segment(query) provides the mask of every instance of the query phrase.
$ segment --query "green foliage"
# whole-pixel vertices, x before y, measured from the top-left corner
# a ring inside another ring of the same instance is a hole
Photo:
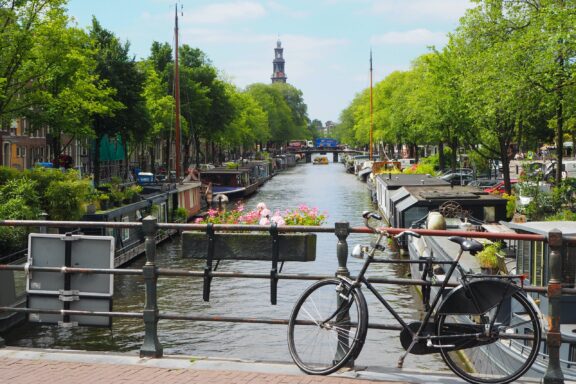
[[[21,172],[15,168],[13,168],[5,166],[0,166],[0,185],[4,185],[9,180],[14,179],[18,177],[21,177]]]
[[[407,174],[428,174],[434,176],[436,173],[432,164],[428,164],[420,163],[413,167],[408,167],[404,169],[402,173]]]
[[[177,222],[186,222],[188,218],[188,213],[185,208],[179,207],[181,208],[177,208],[174,215]]]
[[[499,258],[498,253],[502,245],[498,242],[490,243],[484,245],[484,249],[477,254],[476,256],[481,268],[498,268],[499,262]]]
[[[36,183],[28,178],[22,177],[8,180],[4,185],[0,186],[0,219],[27,220],[37,219],[40,211],[39,206],[39,201],[36,189]],[[18,250],[25,245],[27,233],[27,228],[21,227],[0,227],[0,248],[3,254],[8,254]]]
[[[506,207],[506,216],[509,220],[513,217],[516,212],[516,203],[517,199],[516,195],[504,193],[503,195],[502,193],[502,197],[507,200]]]
[[[87,180],[76,180],[72,181],[69,180],[65,181],[56,181],[50,184],[46,191],[46,198],[48,202],[47,212],[51,220],[79,220],[83,214],[83,205],[90,194],[90,186]]]
[[[576,178],[568,178],[563,180],[560,184],[552,189],[552,204],[554,209],[557,210],[568,209],[574,211],[576,207]]]
[[[546,217],[544,221],[572,221],[572,222],[576,221],[576,212],[566,209],[563,210],[557,213]]]

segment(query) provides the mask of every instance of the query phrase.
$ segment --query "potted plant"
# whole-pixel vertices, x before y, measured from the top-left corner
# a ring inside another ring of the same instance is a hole
[[[484,245],[484,249],[477,254],[477,259],[480,265],[481,272],[485,274],[497,274],[499,270],[499,251],[502,245],[498,242],[493,243],[489,243]]]
[[[103,210],[107,210],[109,207],[109,202],[110,198],[108,194],[104,193],[100,193],[98,197],[98,200],[100,205],[100,209]]]

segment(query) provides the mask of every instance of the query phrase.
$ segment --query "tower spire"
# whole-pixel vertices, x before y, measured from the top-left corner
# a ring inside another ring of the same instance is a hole
[[[272,83],[286,83],[287,78],[284,69],[285,61],[283,57],[283,50],[280,39],[278,37],[277,44],[275,50],[275,57],[273,61],[273,72],[271,77]]]

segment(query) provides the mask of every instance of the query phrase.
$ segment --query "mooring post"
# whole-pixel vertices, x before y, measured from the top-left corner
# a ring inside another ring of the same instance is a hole
[[[145,236],[145,246],[146,262],[143,268],[143,274],[146,286],[145,307],[143,311],[143,317],[145,325],[145,332],[143,344],[140,350],[140,357],[151,357],[158,358],[163,356],[163,349],[158,339],[157,331],[158,317],[159,313],[157,303],[157,280],[158,276],[157,269],[155,265],[156,247],[157,218],[152,216],[148,216],[142,220],[142,226]]]
[[[339,159],[339,156],[337,151],[334,151],[333,154],[333,161],[334,163],[338,163]]]
[[[546,342],[549,356],[547,369],[542,382],[545,384],[563,384],[564,380],[563,373],[561,369],[559,352],[561,344],[560,321],[560,311],[562,290],[563,246],[562,232],[557,229],[553,229],[548,233],[549,257],[549,279],[547,287],[548,303],[548,330]]]

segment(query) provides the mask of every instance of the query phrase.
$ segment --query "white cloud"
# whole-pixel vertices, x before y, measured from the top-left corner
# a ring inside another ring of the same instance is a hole
[[[473,6],[470,0],[406,0],[402,1],[394,0],[374,0],[371,11],[375,13],[386,14],[392,17],[396,18],[413,20],[414,19],[433,19],[439,21],[444,20],[456,21],[465,14],[465,10]]]
[[[266,15],[266,11],[263,6],[258,3],[250,1],[235,1],[237,2],[221,3],[215,3],[200,8],[194,9],[184,12],[184,22],[208,24],[217,24],[239,20],[256,19]]]
[[[372,44],[377,45],[383,44],[388,45],[398,44],[407,45],[415,44],[422,45],[442,45],[446,43],[448,39],[446,33],[440,32],[433,32],[426,29],[415,29],[410,31],[400,32],[388,32],[381,35],[373,36],[371,39]]]

